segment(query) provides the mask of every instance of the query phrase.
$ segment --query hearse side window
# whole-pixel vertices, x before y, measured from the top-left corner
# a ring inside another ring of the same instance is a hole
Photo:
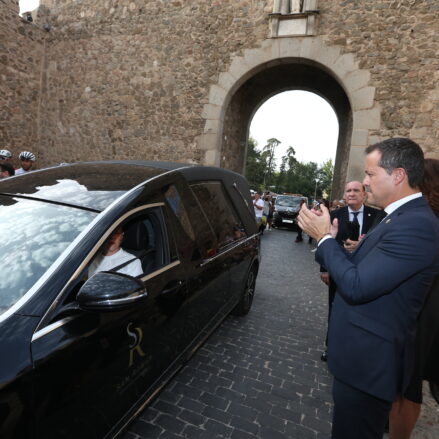
[[[177,188],[174,184],[164,188],[164,192],[168,207],[168,211],[172,225],[168,224],[170,231],[175,231],[174,238],[178,248],[179,256],[184,259],[189,259],[193,261],[210,257],[215,251],[216,245],[214,233],[198,201],[192,191],[187,187],[183,187]]]
[[[165,195],[166,199],[169,205],[178,219],[188,237],[193,241],[195,240],[195,235],[187,213],[179,193],[174,185],[172,185],[166,190]]]
[[[170,263],[173,256],[176,257],[176,253],[175,249],[169,248],[169,241],[163,215],[162,208],[148,208],[126,219],[121,225],[124,233],[121,245],[120,247],[130,255],[125,262],[135,259],[140,260],[141,268],[140,275],[134,276],[140,278],[153,272]],[[101,257],[103,251],[106,244],[105,242],[96,252],[92,260],[84,267],[79,275],[72,283],[69,288],[63,301],[65,303],[74,301],[79,290],[86,280],[90,277],[97,271],[105,271],[103,270],[97,270],[97,259]],[[119,270],[114,271],[130,274],[129,271],[124,271],[123,267]],[[115,227],[107,239],[116,231],[119,227]],[[136,269],[137,262],[134,266],[128,269]],[[113,265],[108,271],[118,267]]]
[[[190,186],[198,199],[213,229],[218,241],[218,247],[220,248],[232,242],[240,239],[246,236],[245,230],[232,204],[222,186],[221,182],[202,182]]]
[[[161,216],[154,210],[147,213],[143,213],[130,218],[119,226],[114,229],[97,253],[89,268],[89,276],[99,271],[114,271],[130,275],[134,277],[141,277],[158,269],[169,262],[169,254],[166,237],[162,229]]]

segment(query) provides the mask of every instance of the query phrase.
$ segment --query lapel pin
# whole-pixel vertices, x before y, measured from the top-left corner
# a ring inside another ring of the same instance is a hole
[[[387,224],[391,222],[391,219],[390,218],[386,220],[385,223]]]
[[[369,212],[368,214],[369,218],[371,215]]]

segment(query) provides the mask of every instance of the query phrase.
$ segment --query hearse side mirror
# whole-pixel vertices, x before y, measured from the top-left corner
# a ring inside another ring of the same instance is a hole
[[[77,295],[77,301],[81,309],[89,311],[116,311],[128,308],[142,301],[147,297],[147,293],[142,282],[135,278],[124,274],[111,272],[98,272],[88,279],[80,289]]]

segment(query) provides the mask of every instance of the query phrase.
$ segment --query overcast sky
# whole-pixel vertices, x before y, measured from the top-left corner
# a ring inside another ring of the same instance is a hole
[[[33,10],[39,5],[40,1],[38,0],[20,0],[19,3],[20,9],[20,13],[25,12],[31,11]]]
[[[286,154],[287,147],[292,146],[296,152],[296,157],[299,161],[306,162],[312,161],[321,164],[330,158],[335,159],[338,134],[338,121],[332,108],[324,99],[313,93],[297,90],[278,94],[266,101],[257,111],[251,123],[249,135],[257,141],[259,150],[266,145],[268,139],[275,138],[282,142],[276,149],[277,165],[280,165],[281,157]]]
[[[277,138],[281,143],[276,150],[277,166],[280,166],[281,158],[285,154],[288,147],[292,146],[296,152],[296,157],[299,161],[306,162],[312,161],[321,164],[331,157],[334,163],[338,134],[338,121],[332,108],[326,101],[315,94],[303,91],[290,91],[276,95],[264,103],[257,111],[251,123],[250,130],[250,135],[257,141],[259,149],[266,145],[268,139]],[[20,13],[35,9],[39,4],[39,0],[20,0]]]

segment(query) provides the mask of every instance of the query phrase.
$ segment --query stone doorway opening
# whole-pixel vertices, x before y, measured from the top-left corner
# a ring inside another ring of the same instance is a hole
[[[307,165],[310,170],[313,162],[319,170],[324,166],[327,171],[328,160],[334,164],[337,146],[339,126],[337,116],[331,105],[317,94],[301,90],[290,90],[275,95],[266,100],[257,110],[251,120],[244,173],[251,183],[255,184],[254,180],[261,177],[256,174],[255,161],[258,163],[254,152],[249,152],[256,146],[257,154],[261,154],[269,143],[269,139],[277,139],[280,143],[274,142],[274,154],[275,166],[277,173],[282,169],[287,172],[290,166],[287,158],[291,153],[290,146],[294,151],[294,158],[303,166]],[[292,188],[288,182],[288,188],[280,183],[287,184],[283,177],[278,176],[271,184],[275,184],[275,191],[301,192],[305,189]],[[324,188],[326,195],[330,196],[330,189],[325,182],[318,185],[320,191]],[[250,170],[247,169],[250,154],[252,157]],[[318,189],[314,183],[314,193]],[[270,179],[273,174],[269,173]]]
[[[330,104],[336,113],[339,125],[339,132],[334,167],[334,176],[332,193],[336,197],[340,197],[343,192],[343,187],[346,180],[351,144],[353,117],[352,109],[347,95],[343,88],[330,72],[323,66],[311,60],[299,58],[283,58],[259,67],[248,75],[249,76],[229,97],[228,104],[224,109],[224,114],[220,153],[220,166],[242,173],[244,169],[246,156],[246,148],[251,120],[258,109],[266,100],[279,93],[290,90],[302,90],[314,93],[320,96]],[[315,129],[319,130],[319,122],[316,118]]]

